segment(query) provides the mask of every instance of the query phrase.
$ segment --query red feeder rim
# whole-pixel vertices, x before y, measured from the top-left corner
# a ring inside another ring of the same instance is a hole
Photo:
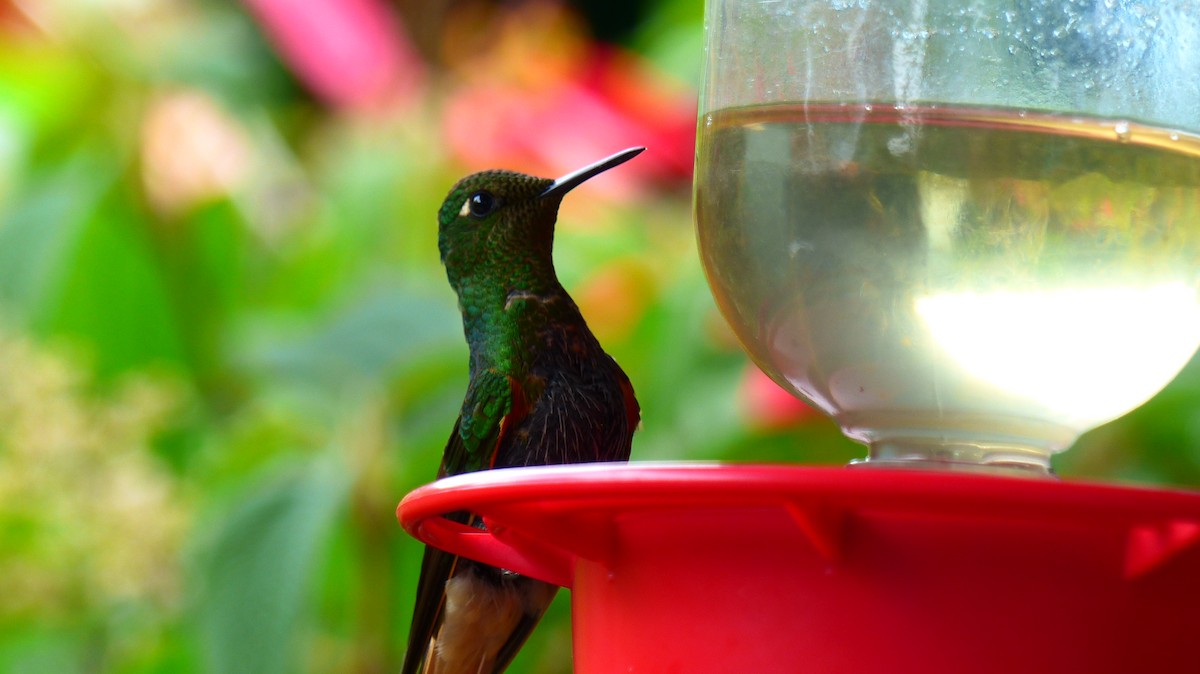
[[[629,511],[724,507],[748,508],[783,507],[820,553],[833,560],[841,554],[836,524],[849,512],[884,511],[918,517],[977,519],[991,522],[1085,524],[1129,529],[1126,574],[1140,574],[1200,541],[1200,493],[1107,484],[928,471],[879,469],[868,467],[814,467],[704,463],[605,463],[490,470],[445,478],[412,491],[396,508],[400,524],[415,538],[448,551],[570,588],[575,564],[580,558],[603,563],[612,558],[613,524]],[[461,509],[481,514],[488,526],[487,532],[446,520],[441,515]]]

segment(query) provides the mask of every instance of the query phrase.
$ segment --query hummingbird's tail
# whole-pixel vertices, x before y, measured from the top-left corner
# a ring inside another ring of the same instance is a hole
[[[446,582],[441,624],[416,663],[411,656],[406,659],[406,673],[410,667],[422,674],[500,674],[510,663],[538,622],[556,593],[557,586],[470,561],[460,559],[459,571]],[[409,648],[419,648],[418,644],[411,644]]]

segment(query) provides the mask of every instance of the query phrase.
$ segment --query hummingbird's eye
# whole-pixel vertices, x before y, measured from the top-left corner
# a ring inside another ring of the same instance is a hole
[[[479,191],[470,195],[463,205],[459,215],[464,216],[469,215],[477,218],[483,218],[493,213],[499,208],[500,200],[494,195],[487,191]]]

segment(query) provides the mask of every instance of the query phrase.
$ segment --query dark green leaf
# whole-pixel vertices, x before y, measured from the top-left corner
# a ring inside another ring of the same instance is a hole
[[[313,570],[321,566],[323,550],[335,515],[343,505],[349,480],[343,465],[323,457],[257,490],[230,514],[217,532],[201,566],[204,593],[198,614],[209,670],[213,674],[272,674],[296,670],[297,630],[301,625],[312,583]]]

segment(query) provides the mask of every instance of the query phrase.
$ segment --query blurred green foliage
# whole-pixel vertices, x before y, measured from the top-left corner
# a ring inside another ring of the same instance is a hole
[[[395,523],[394,508],[405,492],[432,479],[464,390],[466,361],[458,314],[437,259],[434,213],[448,187],[471,163],[446,148],[442,113],[452,90],[433,50],[425,88],[400,103],[362,111],[315,97],[243,6],[211,2],[63,2],[0,3],[0,579],[0,672],[386,672],[398,669],[421,550]],[[644,410],[644,427],[635,440],[635,459],[719,459],[840,464],[862,453],[825,420],[803,415],[792,423],[763,426],[740,397],[748,364],[714,310],[694,251],[686,175],[622,199],[597,197],[584,208],[564,208],[557,244],[559,270],[610,351],[632,376]],[[1195,365],[1145,408],[1088,436],[1059,466],[1065,475],[1200,485],[1200,370]],[[694,87],[700,58],[699,2],[651,2],[625,40],[656,68]],[[513,668],[514,672],[569,672],[569,620],[564,592]],[[435,11],[409,17],[411,33],[440,30]]]

